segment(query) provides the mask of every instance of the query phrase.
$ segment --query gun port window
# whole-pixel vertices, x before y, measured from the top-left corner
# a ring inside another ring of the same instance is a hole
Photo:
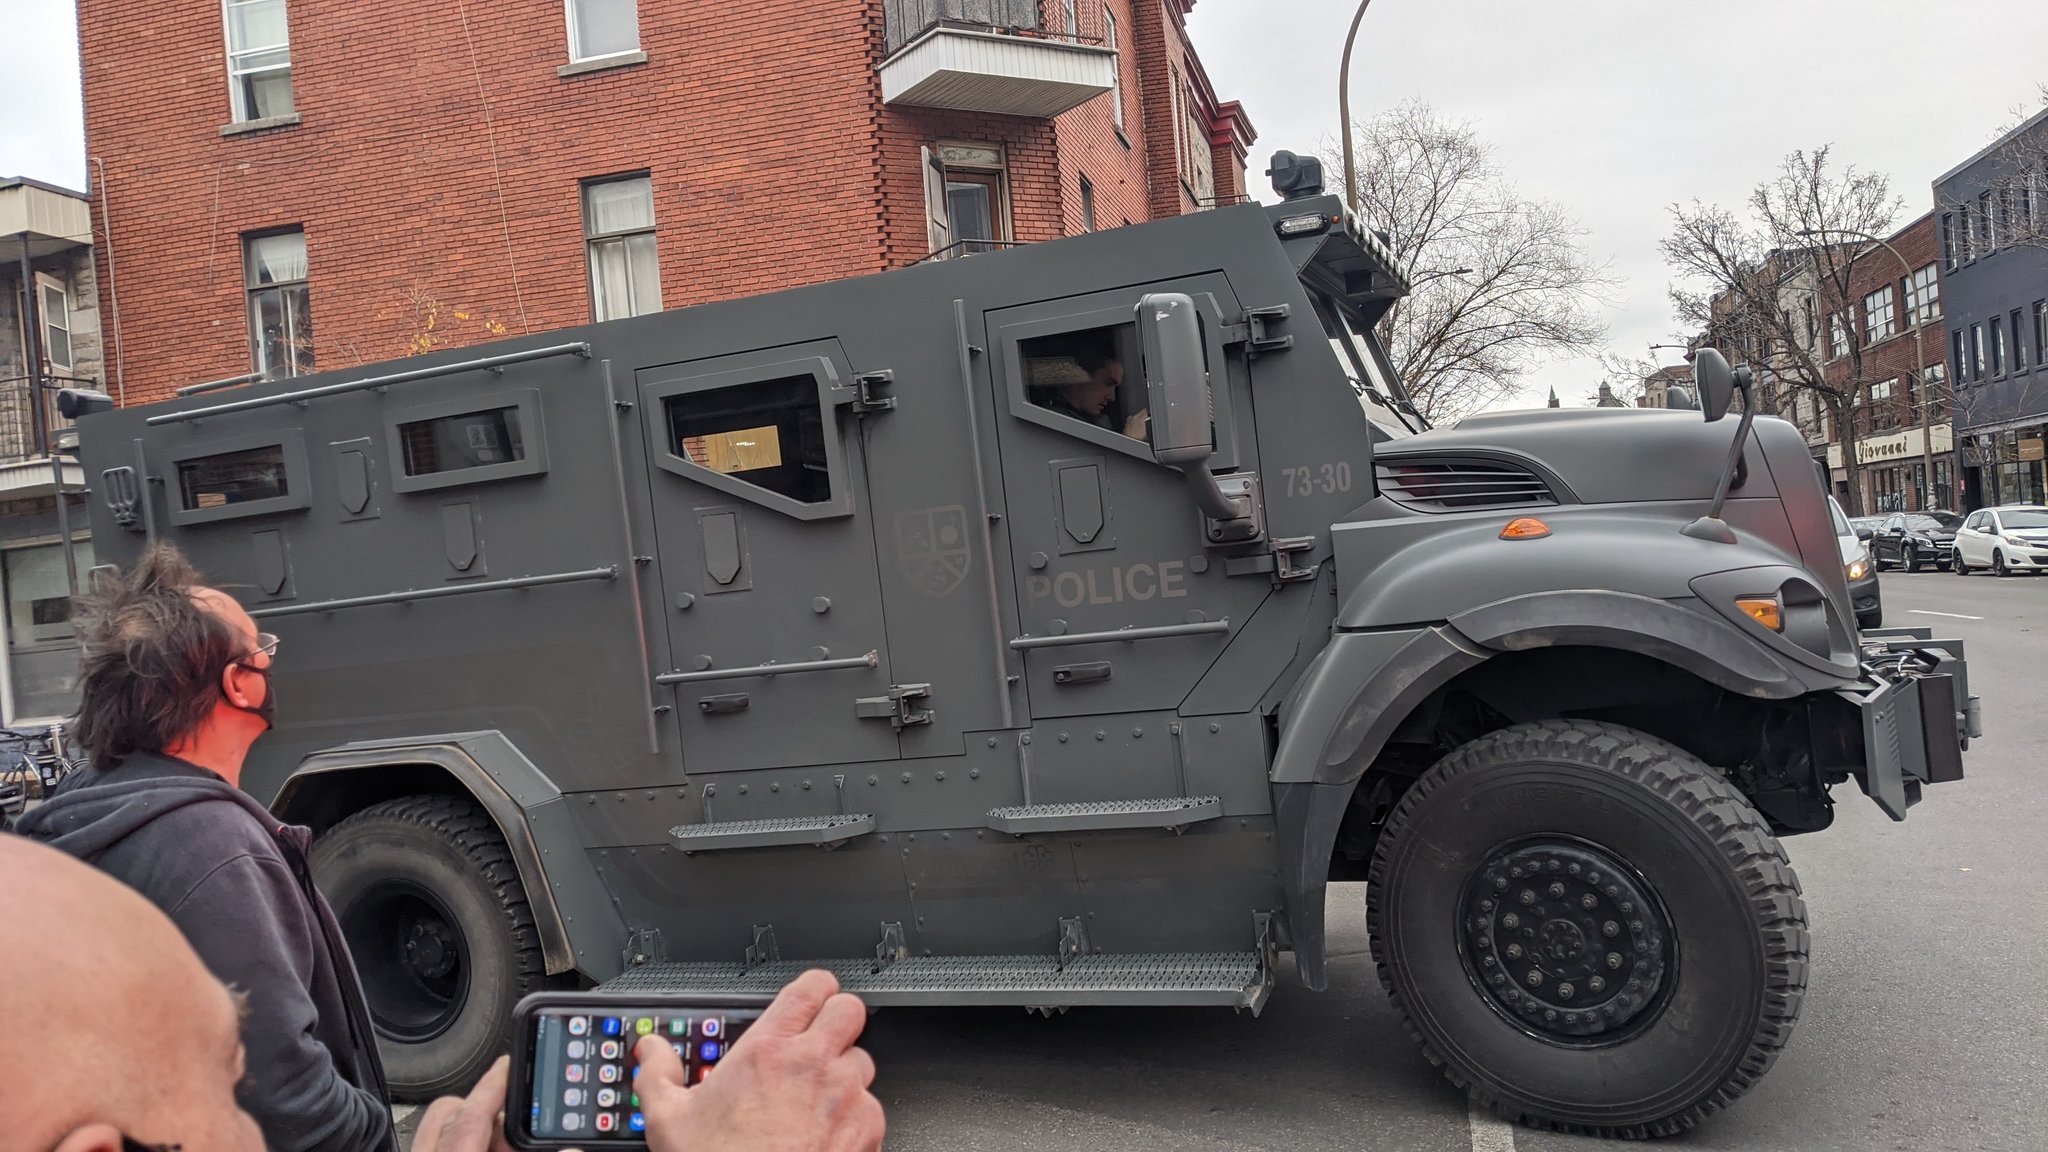
[[[402,423],[398,427],[405,476],[421,476],[518,462],[526,459],[525,439],[518,408],[509,407]]]
[[[1064,417],[1140,440],[1147,438],[1148,398],[1135,370],[1127,377],[1126,366],[1138,364],[1135,324],[1122,324],[1026,339],[1019,343],[1027,399],[1033,404]]]
[[[290,493],[283,446],[276,444],[178,461],[177,467],[178,490],[181,509],[187,511],[198,511],[285,497]]]
[[[826,443],[827,425],[820,404],[817,379],[806,374],[670,396],[664,400],[671,453],[696,465],[806,504],[825,504],[833,498]]]

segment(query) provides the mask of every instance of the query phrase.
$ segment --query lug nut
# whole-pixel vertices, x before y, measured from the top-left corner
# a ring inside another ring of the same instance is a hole
[[[1524,955],[1522,947],[1518,944],[1510,943],[1505,950],[1507,957],[1511,959],[1519,959]]]
[[[1566,890],[1563,884],[1559,882],[1554,882],[1549,887],[1547,891],[1552,898],[1560,898],[1564,896]]]
[[[1575,991],[1573,985],[1567,982],[1559,985],[1557,989],[1557,993],[1561,999],[1569,999],[1574,995]]]
[[[1589,989],[1594,993],[1599,993],[1605,990],[1606,983],[1603,977],[1594,976],[1588,982]]]
[[[1582,871],[1582,866],[1577,863],[1573,863],[1568,866],[1567,872],[1573,876],[1579,876]]]
[[[1523,869],[1519,866],[1512,866],[1509,871],[1510,877],[1519,878],[1523,875]]]
[[[1509,913],[1502,917],[1502,926],[1511,930],[1520,926],[1520,920],[1517,914]]]
[[[1602,927],[1603,934],[1608,938],[1612,938],[1618,935],[1620,928],[1618,923],[1610,920],[1605,922]]]
[[[1489,899],[1481,901],[1479,906],[1482,912],[1491,912],[1494,908],[1494,902]]]
[[[1643,921],[1639,920],[1632,920],[1630,924],[1631,931],[1640,935],[1644,930]]]
[[[1528,984],[1533,987],[1540,986],[1544,978],[1542,972],[1538,970],[1532,970],[1527,975],[1525,979]]]
[[[1534,890],[1524,889],[1520,894],[1518,898],[1521,903],[1526,906],[1534,903],[1536,898]]]
[[[1493,956],[1486,956],[1482,958],[1482,965],[1489,968],[1495,967],[1497,962]]]
[[[1580,900],[1580,904],[1583,909],[1590,910],[1597,906],[1597,897],[1590,893],[1582,895]]]
[[[1508,886],[1508,879],[1496,876],[1493,882],[1497,891],[1504,891]]]
[[[1621,954],[1617,953],[1609,953],[1606,958],[1607,966],[1612,970],[1619,970],[1623,964],[1623,958]]]

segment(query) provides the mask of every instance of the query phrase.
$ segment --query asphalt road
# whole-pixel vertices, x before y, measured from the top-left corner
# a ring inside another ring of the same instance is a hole
[[[1833,829],[1790,842],[1813,924],[1811,983],[1795,1038],[1762,1084],[1731,1108],[1666,1147],[1764,1152],[2028,1150],[2048,1149],[2048,788],[2043,693],[2048,678],[2048,579],[1892,573],[1882,576],[1888,625],[1924,624],[1968,642],[1974,689],[1983,697],[1986,735],[1966,757],[1967,780],[1933,789],[1907,822],[1895,825],[1847,784]],[[1362,885],[1339,884],[1330,893],[1331,991],[1306,993],[1288,973],[1262,1017],[1216,1011],[1080,1010],[1046,1020],[1014,1010],[900,1010],[874,1016],[865,1043],[878,1062],[892,1150],[1023,1152],[1145,1149],[1422,1152],[1567,1152],[1602,1143],[1519,1128],[1468,1112],[1465,1100],[1421,1058],[1378,989],[1366,944]]]

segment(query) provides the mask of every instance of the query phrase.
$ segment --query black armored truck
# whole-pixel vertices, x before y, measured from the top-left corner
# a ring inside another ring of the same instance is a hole
[[[1737,1098],[1789,1039],[1807,978],[1807,914],[1781,838],[1826,828],[1845,781],[1900,820],[1927,785],[1956,779],[1978,722],[1961,643],[1910,629],[1858,632],[1824,491],[1795,428],[1754,414],[1745,373],[1703,351],[1696,409],[1501,411],[1427,429],[1374,330],[1408,285],[1387,248],[1302,166],[1275,167],[1286,198],[765,295],[120,409],[74,394],[98,554],[125,563],[153,539],[174,541],[281,639],[279,725],[257,748],[243,783],[281,817],[316,829],[315,869],[348,934],[395,1086],[416,1095],[463,1086],[506,1046],[513,1001],[544,986],[716,992],[770,989],[818,964],[875,1005],[1261,1007],[1280,982],[1325,987],[1328,881],[1362,878],[1378,975],[1428,1054],[1475,1097],[1512,1118],[1622,1136],[1676,1132]]]

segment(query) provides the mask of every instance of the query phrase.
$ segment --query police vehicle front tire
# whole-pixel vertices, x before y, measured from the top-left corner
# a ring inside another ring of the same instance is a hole
[[[1682,1132],[1736,1099],[1764,1074],[1791,1034],[1806,984],[1808,936],[1798,882],[1768,824],[1743,795],[1706,764],[1672,745],[1618,725],[1546,720],[1500,730],[1458,748],[1415,781],[1386,820],[1368,876],[1368,929],[1381,980],[1427,1057],[1475,1099],[1512,1121],[1590,1135],[1637,1138]]]
[[[342,820],[316,841],[311,855],[314,878],[336,912],[360,975],[392,1094],[405,1100],[467,1090],[511,1043],[511,1010],[520,997],[543,986],[546,971],[530,908],[505,840],[483,810],[466,796],[422,795],[384,801]]]

